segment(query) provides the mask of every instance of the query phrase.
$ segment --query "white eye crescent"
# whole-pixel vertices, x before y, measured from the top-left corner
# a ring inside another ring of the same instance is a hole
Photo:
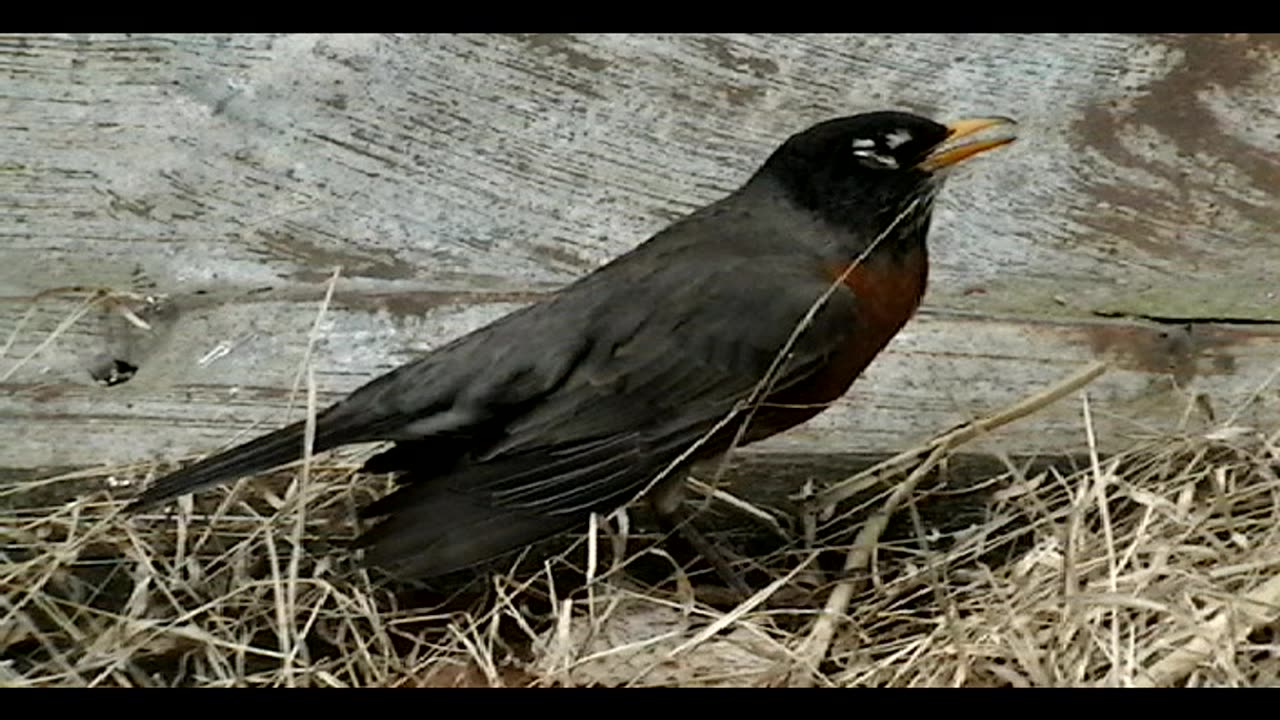
[[[895,169],[899,167],[897,160],[894,157],[877,153],[874,149],[855,149],[852,154],[862,160],[863,164],[872,167],[880,168]]]
[[[895,149],[905,143],[910,141],[912,137],[911,133],[905,129],[898,129],[893,132],[886,135],[885,140],[889,149]]]

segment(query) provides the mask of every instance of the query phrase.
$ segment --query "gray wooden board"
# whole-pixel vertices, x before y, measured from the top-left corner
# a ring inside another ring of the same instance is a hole
[[[0,468],[14,471],[143,461],[206,452],[301,414],[285,410],[327,280],[337,265],[343,270],[312,358],[321,402],[589,271],[693,208],[735,188],[784,136],[826,117],[892,106],[946,118],[999,113],[1021,121],[1020,142],[964,167],[943,192],[932,236],[933,280],[922,313],[832,411],[758,447],[762,453],[889,453],[1025,396],[1103,355],[1118,366],[1089,389],[1104,451],[1190,420],[1194,429],[1241,408],[1237,423],[1270,430],[1280,425],[1280,390],[1266,382],[1280,366],[1280,258],[1274,231],[1280,224],[1280,38],[1259,35],[459,36],[66,36],[0,37],[0,345],[13,338],[0,361]],[[997,433],[980,447],[1017,454],[1078,452],[1083,442],[1080,402],[1074,398]],[[154,324],[150,334],[131,327],[118,310],[96,308],[13,372],[77,305],[70,286],[128,291],[162,301],[123,300]],[[140,366],[134,379],[110,388],[93,383],[88,368],[115,357]]]

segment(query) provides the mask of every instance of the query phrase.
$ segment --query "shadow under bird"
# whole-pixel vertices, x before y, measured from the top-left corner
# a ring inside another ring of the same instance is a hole
[[[680,514],[680,490],[690,464],[786,430],[813,417],[837,399],[914,314],[926,289],[926,239],[935,197],[949,169],[968,158],[1013,141],[1012,120],[996,117],[963,120],[945,125],[905,112],[876,112],[828,120],[789,137],[739,189],[669,225],[636,248],[559,291],[371,381],[315,417],[314,452],[352,443],[395,442],[363,466],[370,473],[398,472],[399,488],[360,510],[361,517],[382,519],[357,540],[367,563],[404,578],[425,578],[472,566],[584,523],[592,512],[608,513],[646,492],[660,516],[670,522]],[[129,507],[134,510],[302,458],[305,423],[298,422],[185,467],[153,483]]]

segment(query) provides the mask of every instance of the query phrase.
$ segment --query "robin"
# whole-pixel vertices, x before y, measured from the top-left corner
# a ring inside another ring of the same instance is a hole
[[[637,247],[561,290],[371,381],[315,417],[314,452],[352,443],[390,441],[395,444],[366,463],[368,473],[398,472],[399,488],[362,509],[361,517],[382,519],[356,541],[367,563],[404,578],[427,578],[476,565],[583,523],[592,512],[609,513],[645,492],[662,518],[679,519],[679,490],[689,465],[788,429],[813,417],[839,398],[915,312],[927,287],[926,238],[935,197],[949,168],[968,158],[1013,141],[1012,120],[996,117],[964,120],[947,125],[902,112],[874,112],[824,121],[790,137],[735,191],[671,224]],[[156,481],[129,506],[133,510],[302,458],[304,422],[298,422],[193,464]],[[690,529],[695,545],[706,553],[705,543]]]

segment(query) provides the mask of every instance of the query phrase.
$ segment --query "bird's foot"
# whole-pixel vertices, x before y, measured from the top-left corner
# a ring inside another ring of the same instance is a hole
[[[732,592],[738,596],[739,601],[745,600],[753,594],[742,575],[733,569],[723,549],[696,528],[685,513],[678,513],[676,518],[671,518],[674,522],[674,528],[694,549],[700,555],[711,564],[716,573]]]

